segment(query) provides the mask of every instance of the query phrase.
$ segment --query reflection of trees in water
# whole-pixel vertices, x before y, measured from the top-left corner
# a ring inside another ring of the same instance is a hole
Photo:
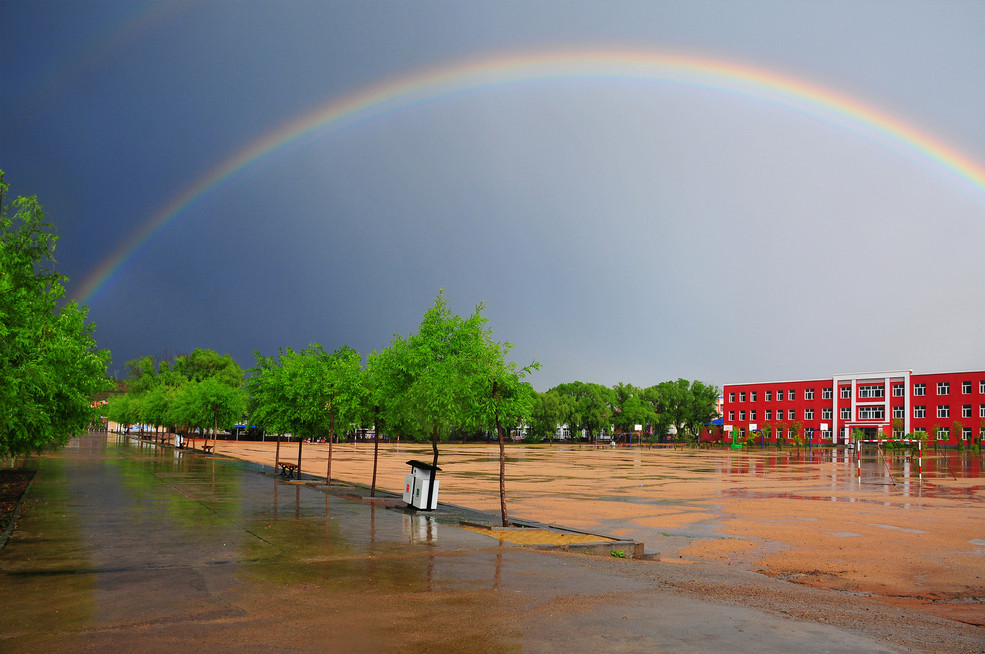
[[[178,532],[173,535],[177,538],[195,538],[204,525],[220,524],[227,521],[226,515],[235,515],[238,511],[237,503],[241,495],[241,471],[218,465],[215,459],[182,452],[175,458],[173,449],[142,441],[124,440],[105,444],[109,453],[122,455],[105,457],[106,464],[116,471],[122,483],[130,492],[125,496],[137,514],[164,512],[164,516]]]
[[[336,512],[336,518],[342,518],[347,511],[356,512],[344,522],[348,525],[359,524],[361,513],[365,518],[366,531],[362,533],[348,533],[341,527],[342,521],[334,518],[332,497],[326,493],[324,505],[309,495],[318,492],[295,484],[286,494],[283,482],[275,480],[271,506],[267,511],[258,505],[256,513],[245,521],[244,529],[259,536],[246,541],[242,553],[247,563],[243,566],[245,574],[256,580],[281,584],[312,584],[325,589],[344,591],[360,588],[378,589],[382,592],[406,591],[419,592],[428,589],[428,562],[433,556],[408,555],[402,543],[380,541],[377,524],[376,506],[351,506],[345,500]],[[399,547],[400,556],[394,555]]]
[[[96,612],[95,590],[97,577],[98,562],[91,559],[84,522],[79,521],[73,513],[31,509],[37,507],[73,505],[71,497],[85,485],[70,456],[50,455],[33,458],[39,472],[32,483],[14,532],[4,548],[3,579],[4,604],[0,614],[0,632],[11,637],[27,625],[31,631],[30,645],[24,649],[44,650],[45,637],[60,630],[80,630],[91,621]],[[93,447],[91,437],[83,436],[77,444],[79,450],[87,450]],[[57,567],[57,573],[53,573],[51,566]],[[48,629],[49,622],[56,627]]]

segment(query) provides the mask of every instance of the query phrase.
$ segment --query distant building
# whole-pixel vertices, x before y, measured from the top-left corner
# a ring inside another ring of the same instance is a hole
[[[768,424],[771,442],[779,432],[788,435],[799,427],[813,443],[851,443],[853,433],[860,432],[868,439],[884,438],[922,432],[942,445],[971,445],[985,438],[985,371],[952,372],[915,374],[911,371],[885,371],[837,375],[824,379],[728,384],[723,389],[724,400],[722,409],[727,441],[752,432],[761,434]]]

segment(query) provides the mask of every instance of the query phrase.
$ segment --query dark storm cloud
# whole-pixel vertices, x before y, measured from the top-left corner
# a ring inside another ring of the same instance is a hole
[[[985,197],[918,159],[836,126],[757,100],[697,89],[619,85],[587,79],[577,83],[514,86],[435,101],[299,144],[247,169],[182,212],[126,262],[90,303],[100,345],[112,350],[116,372],[132,357],[210,347],[250,364],[253,349],[348,344],[365,353],[414,328],[440,287],[460,314],[484,301],[496,336],[514,342],[516,359],[545,364],[533,381],[541,389],[569,379],[647,384],[684,375],[712,383],[885,368],[962,369],[985,366],[985,349],[976,329],[985,316],[978,261],[985,231]],[[972,3],[530,3],[516,4],[300,3],[52,3],[7,2],[0,5],[0,162],[15,193],[38,194],[62,237],[57,253],[60,266],[78,284],[166,204],[241,148],[325,101],[429,66],[519,50],[609,46],[689,51],[755,64],[840,89],[907,119],[985,161],[985,129],[979,111],[985,102],[985,8]]]

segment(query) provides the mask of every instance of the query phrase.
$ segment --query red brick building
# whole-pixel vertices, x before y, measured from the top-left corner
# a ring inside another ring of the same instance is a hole
[[[724,387],[723,418],[727,441],[746,437],[752,431],[758,440],[768,431],[768,442],[775,441],[779,433],[789,438],[796,432],[815,443],[846,443],[857,430],[869,438],[889,438],[894,431],[898,436],[921,431],[942,445],[971,445],[985,438],[985,371],[915,374],[911,371],[885,371],[879,372],[835,375],[826,379],[729,384]]]

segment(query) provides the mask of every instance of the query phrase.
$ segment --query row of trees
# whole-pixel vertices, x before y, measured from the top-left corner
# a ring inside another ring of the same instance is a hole
[[[503,428],[517,425],[528,417],[535,393],[523,378],[539,366],[535,361],[524,367],[506,360],[512,345],[494,340],[480,304],[467,319],[450,311],[442,290],[415,333],[395,336],[387,349],[371,352],[364,367],[357,351],[344,346],[329,354],[317,343],[297,352],[289,348],[269,357],[255,351],[256,363],[243,384],[243,371],[229,358],[204,349],[156,366],[150,357],[127,363],[131,383],[127,394],[111,402],[106,416],[123,424],[146,423],[184,429],[229,427],[249,412],[251,422],[275,432],[289,432],[303,439],[327,438],[329,445],[327,483],[331,482],[332,445],[339,430],[345,432],[372,425],[378,438],[381,429],[432,443],[434,467],[438,462],[440,442],[448,438],[453,429],[475,431],[496,429],[499,436],[501,501],[504,525],[508,520],[505,500]],[[375,458],[371,493],[375,494],[376,472]]]
[[[673,430],[678,439],[695,442],[703,428],[717,416],[717,402],[720,392],[718,388],[701,382],[678,379],[642,389],[622,382],[610,388],[594,383],[575,382],[562,384],[536,396],[528,427],[528,433],[534,441],[553,438],[559,425],[566,425],[573,435],[583,431],[592,440],[600,433],[612,429],[618,434],[631,434],[639,424],[651,438],[662,436]]]
[[[180,426],[186,429],[227,427],[240,418],[245,402],[252,422],[274,432],[289,432],[303,439],[327,439],[329,446],[326,481],[331,483],[332,445],[340,434],[371,426],[378,436],[382,431],[432,443],[433,465],[438,465],[439,444],[453,433],[495,432],[500,446],[500,495],[504,525],[508,520],[505,496],[505,431],[523,425],[535,440],[539,434],[552,439],[559,424],[594,435],[614,427],[627,433],[640,423],[652,433],[663,434],[672,425],[678,433],[693,439],[714,415],[718,389],[682,379],[641,390],[625,383],[612,388],[579,382],[561,385],[545,393],[537,393],[524,378],[539,366],[535,361],[524,367],[507,360],[512,345],[494,340],[480,304],[468,318],[452,313],[441,291],[416,331],[406,336],[395,335],[388,348],[370,353],[363,367],[360,354],[346,345],[330,353],[317,343],[297,352],[289,348],[269,357],[255,351],[256,363],[241,386],[242,373],[232,360],[203,349],[156,367],[149,357],[128,364],[131,391],[108,412],[114,420]],[[218,386],[228,391],[225,396],[204,392]],[[375,458],[371,493],[375,494]]]
[[[157,361],[151,356],[127,362],[128,392],[113,399],[104,411],[108,418],[123,425],[142,424],[171,427],[173,431],[215,433],[236,423],[247,409],[247,395],[243,385],[244,372],[231,356],[218,354],[210,349],[195,349],[191,354]]]

